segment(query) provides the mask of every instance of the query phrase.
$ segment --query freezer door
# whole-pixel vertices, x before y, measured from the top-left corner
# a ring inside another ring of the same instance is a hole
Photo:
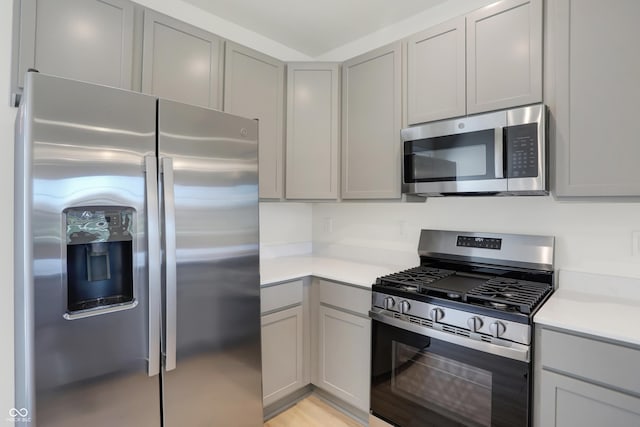
[[[261,382],[259,272],[258,188],[257,169],[257,122],[213,110],[160,100],[158,107],[158,127],[164,250],[164,331],[163,349],[166,361],[163,376],[163,410],[166,427],[193,426],[257,427],[263,425]]]
[[[77,427],[108,427],[126,425],[157,427],[161,421],[158,366],[159,340],[149,333],[149,299],[147,211],[157,209],[157,203],[149,202],[146,189],[155,187],[155,126],[156,100],[145,95],[29,72],[22,106],[17,121],[16,176],[16,407],[26,414],[27,425]],[[153,156],[153,161],[145,165],[145,156]]]

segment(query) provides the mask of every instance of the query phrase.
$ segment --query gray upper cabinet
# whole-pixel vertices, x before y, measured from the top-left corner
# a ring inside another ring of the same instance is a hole
[[[338,195],[339,103],[339,65],[334,63],[293,63],[287,65],[287,127],[286,162],[286,199],[337,199]]]
[[[542,0],[504,0],[468,14],[466,18],[467,56],[467,113],[469,114],[540,102],[542,97]]]
[[[28,68],[34,68],[44,73],[111,86],[127,89],[132,89],[134,38],[134,4],[125,0],[21,0],[15,3],[18,28],[18,36],[14,45],[13,72],[13,93],[20,93],[23,86],[24,75]]]
[[[402,78],[401,74],[402,62],[402,48],[399,42],[375,50],[347,61],[343,64],[342,121],[342,199],[392,199],[401,197],[400,166],[401,148],[400,134],[402,115]]]
[[[549,57],[552,64],[550,72],[545,81],[555,78],[555,90],[549,90],[556,97],[550,104],[552,119],[550,132],[555,132],[555,189],[558,196],[640,196],[640,190],[640,147],[637,122],[640,115],[640,85],[637,80],[640,75],[640,50],[637,45],[640,38],[640,2],[619,0],[606,2],[591,0],[558,0],[549,2],[549,44],[553,52]]]
[[[466,55],[465,40],[465,18],[462,16],[434,27],[410,37],[407,41],[407,116],[409,125],[465,115],[466,111],[466,80],[465,59]]]
[[[169,17],[150,10],[145,10],[144,23],[142,73],[142,92],[161,97],[190,104],[219,109],[221,105],[223,62],[222,48],[223,40],[210,33]]]
[[[261,198],[283,198],[284,171],[284,63],[278,60],[237,44],[226,42],[225,55],[224,111],[259,120],[259,194]]]

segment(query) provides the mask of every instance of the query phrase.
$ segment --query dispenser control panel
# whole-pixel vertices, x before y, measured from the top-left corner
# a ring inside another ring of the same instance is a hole
[[[66,210],[66,230],[67,244],[79,244],[103,242],[124,241],[132,240],[133,209],[126,207],[82,207],[80,208],[70,208]]]

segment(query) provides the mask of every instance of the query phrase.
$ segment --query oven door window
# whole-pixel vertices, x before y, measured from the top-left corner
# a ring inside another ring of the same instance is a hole
[[[448,426],[507,427],[529,426],[529,365],[524,363],[455,345],[384,324],[373,320],[371,398],[371,407],[375,416],[402,427]]]
[[[404,142],[404,177],[406,183],[421,182],[454,181],[495,179],[495,129],[491,129],[461,134],[436,137]]]

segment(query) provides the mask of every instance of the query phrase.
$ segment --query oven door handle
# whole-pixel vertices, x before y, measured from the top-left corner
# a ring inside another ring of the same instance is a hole
[[[412,323],[386,315],[382,309],[373,307],[369,312],[369,317],[373,320],[395,327],[435,339],[502,357],[529,363],[530,361],[530,348],[525,345],[517,343],[510,343],[510,346],[498,345],[465,337],[455,335],[417,324]]]

